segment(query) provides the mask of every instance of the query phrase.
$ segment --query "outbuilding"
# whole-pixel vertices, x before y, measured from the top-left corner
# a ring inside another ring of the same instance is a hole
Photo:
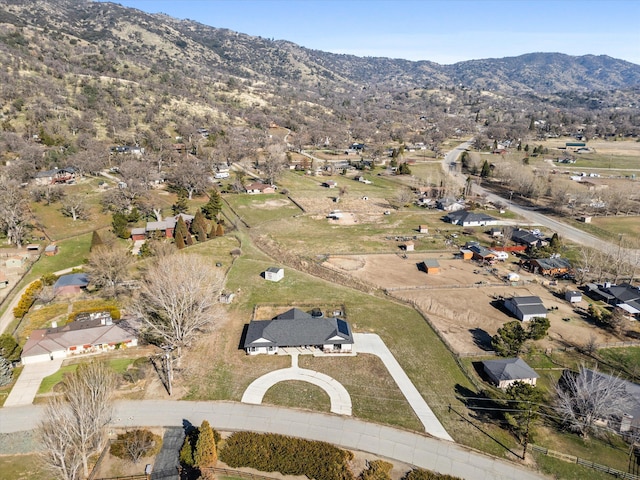
[[[264,275],[265,279],[270,281],[277,282],[283,279],[284,275],[284,269],[281,267],[270,267],[265,271]]]
[[[441,273],[440,272],[440,267],[439,263],[437,259],[425,259],[423,262],[423,268],[426,273],[430,275],[437,274]]]
[[[566,300],[571,303],[580,303],[582,300],[582,296],[581,292],[573,290],[567,290],[565,293],[565,300]]]

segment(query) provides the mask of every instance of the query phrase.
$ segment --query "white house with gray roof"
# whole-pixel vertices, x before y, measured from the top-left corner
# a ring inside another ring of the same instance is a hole
[[[523,382],[535,386],[539,375],[525,362],[519,358],[507,358],[503,359],[482,361],[485,372],[489,378],[498,388],[505,389],[516,382]]]
[[[270,320],[252,320],[248,326],[243,346],[247,354],[254,355],[263,353],[276,354],[279,348],[296,347],[315,349],[328,353],[352,353],[353,335],[349,323],[342,319],[333,317],[314,316],[294,307]]]
[[[515,317],[524,322],[532,320],[533,318],[540,317],[547,318],[547,310],[539,296],[523,296],[521,297],[513,297],[504,301],[505,308],[511,312]]]

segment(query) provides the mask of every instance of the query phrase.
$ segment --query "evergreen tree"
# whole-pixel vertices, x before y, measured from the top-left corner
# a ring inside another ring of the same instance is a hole
[[[555,231],[550,240],[549,246],[552,251],[556,252],[560,249],[561,245],[559,237],[557,233]]]
[[[191,234],[188,231],[187,234],[185,237],[185,244],[188,246],[190,246],[194,244],[193,238]]]
[[[209,233],[209,238],[212,238],[216,236],[218,224],[214,222],[212,222],[211,227],[211,229]]]
[[[522,326],[520,321],[516,320],[506,323],[498,329],[497,334],[492,337],[491,343],[492,347],[499,356],[510,357],[517,356],[520,352],[524,343],[529,336]]]
[[[11,362],[19,360],[22,352],[22,350],[19,345],[15,339],[10,333],[5,333],[0,336],[0,357],[4,358]]]
[[[103,245],[103,242],[100,236],[97,231],[94,230],[92,234],[91,246],[90,247],[90,252],[94,250],[97,247]]]
[[[217,226],[215,235],[219,237],[222,236],[224,236],[224,228],[221,222]]]
[[[480,175],[482,178],[486,178],[490,176],[491,171],[490,166],[487,160],[485,160],[482,166]]]
[[[181,213],[186,213],[188,210],[188,197],[186,191],[180,190],[178,193],[176,201],[172,206],[172,211],[175,216]]]
[[[207,240],[208,239],[206,227],[201,223],[197,224],[195,224],[195,234],[198,242],[203,242]]]
[[[214,188],[209,193],[209,200],[206,204],[201,207],[201,211],[208,220],[213,220],[217,217],[222,208],[222,200],[218,190]]]
[[[176,246],[179,250],[184,249],[186,245],[185,244],[184,237],[180,236],[176,236],[175,238],[175,242]]]
[[[529,322],[528,329],[528,338],[535,340],[539,340],[545,337],[550,326],[550,322],[548,318],[542,317],[535,317]]]
[[[188,234],[189,233],[184,220],[182,216],[179,216],[176,225],[174,232],[174,237],[179,238],[177,237],[182,237],[183,241],[185,239]]]
[[[216,466],[218,456],[217,453],[215,438],[213,430],[207,420],[204,420],[200,427],[198,437],[193,455],[194,465],[199,468]]]
[[[112,228],[114,233],[117,237],[127,239],[130,235],[128,228],[128,223],[126,215],[120,212],[115,212],[112,217]]]
[[[183,445],[179,453],[179,459],[180,463],[187,466],[192,467],[194,466],[193,450],[192,443],[193,439],[191,434],[186,434]]]

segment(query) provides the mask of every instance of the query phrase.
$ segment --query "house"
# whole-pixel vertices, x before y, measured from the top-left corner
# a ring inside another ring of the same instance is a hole
[[[89,285],[89,279],[86,273],[77,273],[73,274],[63,275],[58,278],[53,287],[54,293],[57,295],[62,295],[75,294],[79,293]]]
[[[525,260],[521,262],[522,266],[533,273],[545,276],[558,276],[567,273],[571,270],[571,265],[568,260],[560,257],[550,257],[548,258],[542,258]]]
[[[21,268],[25,265],[26,259],[25,257],[17,255],[16,255],[9,257],[5,262],[5,266],[8,268]]]
[[[0,289],[6,288],[8,286],[9,282],[4,272],[0,272]]]
[[[243,346],[247,354],[254,355],[263,353],[276,354],[279,348],[303,348],[320,350],[326,353],[351,353],[354,341],[350,325],[345,320],[335,317],[313,316],[296,308],[294,308],[275,317],[271,320],[252,320],[248,326]]]
[[[533,318],[540,317],[547,318],[547,310],[539,296],[523,296],[521,297],[513,297],[504,301],[505,308],[512,313],[515,317],[524,322],[532,320]]]
[[[284,277],[284,269],[281,267],[269,267],[264,273],[264,278],[271,281],[276,282],[281,281]]]
[[[464,201],[461,201],[450,197],[446,197],[441,199],[437,200],[436,205],[437,208],[444,211],[453,212],[464,209],[465,207]]]
[[[44,252],[46,257],[47,256],[54,256],[58,254],[59,250],[58,246],[55,244],[51,244],[46,247]]]
[[[191,215],[181,213],[175,216],[168,217],[161,221],[147,222],[145,227],[132,228],[131,233],[131,237],[134,242],[146,239],[156,234],[158,234],[166,238],[173,238],[176,225],[179,219],[182,218],[188,229],[195,217]]]
[[[512,232],[511,239],[513,242],[531,248],[542,247],[548,245],[548,242],[544,240],[537,235],[527,230],[519,229]]]
[[[516,382],[521,382],[535,386],[539,375],[525,362],[519,358],[506,358],[504,359],[482,361],[483,365],[484,371],[492,382],[500,389],[505,389]]]
[[[431,275],[440,273],[440,267],[439,262],[435,259],[425,259],[422,263],[422,267],[427,274]]]
[[[484,262],[489,262],[493,261],[496,257],[496,253],[485,247],[478,244],[472,244],[466,248],[472,252],[472,258]]]
[[[580,303],[582,300],[582,296],[581,292],[573,290],[569,290],[565,291],[565,300],[566,300],[570,303]]]
[[[640,287],[635,286],[625,283],[618,285],[613,285],[607,282],[603,284],[587,284],[587,294],[591,297],[597,300],[604,300],[607,304],[619,307],[635,318],[640,318]]]
[[[266,184],[259,182],[253,182],[245,187],[246,192],[249,194],[266,194],[275,193],[275,186]]]
[[[337,187],[337,182],[332,180],[328,180],[322,183],[323,188],[324,187],[332,189]]]
[[[445,221],[455,225],[460,225],[466,227],[478,226],[495,225],[498,223],[498,219],[482,213],[476,213],[466,210],[457,210],[451,212],[444,217]]]
[[[424,234],[428,234],[429,232],[428,225],[424,225],[424,224],[418,226],[418,232]]]
[[[56,168],[50,170],[37,172],[34,177],[35,183],[37,185],[66,184],[75,182],[77,171],[74,167],[65,167],[60,169]]]
[[[109,319],[100,318],[92,320],[75,321],[61,327],[54,326],[48,329],[34,330],[29,337],[23,349],[21,357],[23,365],[44,362],[60,358],[66,358],[77,354],[96,353],[113,350],[124,346],[132,347],[137,345],[137,337],[115,324]]]
[[[624,389],[630,400],[626,408],[625,412],[619,420],[618,429],[621,434],[626,435],[633,435],[640,431],[640,385],[629,381],[623,381]],[[588,369],[585,369],[584,372],[589,382],[592,382],[594,377],[601,378],[606,381],[611,379],[610,375]]]

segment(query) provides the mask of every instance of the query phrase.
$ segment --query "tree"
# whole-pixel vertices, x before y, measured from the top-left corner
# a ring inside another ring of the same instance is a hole
[[[188,204],[188,198],[186,193],[184,190],[180,190],[177,195],[176,202],[172,206],[172,211],[175,216],[181,213],[187,213],[189,205]]]
[[[78,219],[86,220],[89,216],[88,212],[86,208],[85,202],[83,197],[79,195],[70,195],[65,197],[62,201],[61,212],[64,216],[71,217],[74,222]]]
[[[582,437],[586,438],[595,431],[597,422],[606,422],[620,418],[626,411],[630,402],[630,397],[626,390],[625,382],[618,377],[602,374],[596,369],[589,370],[582,364],[577,372],[565,372],[555,388],[557,397],[555,404],[556,411],[562,418],[566,426],[572,431],[580,433]]]
[[[136,464],[144,457],[150,457],[156,455],[160,450],[162,446],[162,438],[148,430],[141,429],[137,429],[123,433],[118,434],[116,441],[111,444],[110,449],[110,453],[115,457],[128,460]]]
[[[89,475],[88,463],[89,457],[103,445],[106,433],[105,428],[111,418],[112,407],[111,398],[116,385],[115,375],[108,365],[102,362],[92,362],[79,365],[75,372],[67,376],[63,382],[63,397],[53,397],[46,406],[44,415],[38,429],[45,448],[41,455],[44,462],[50,472],[54,472],[58,478],[73,480],[77,478],[81,467],[85,478]]]
[[[487,178],[489,177],[491,173],[491,169],[488,161],[486,160],[485,160],[482,165],[480,176],[483,178]]]
[[[22,351],[22,350],[18,343],[12,335],[8,333],[3,333],[5,334],[0,335],[0,357],[7,359],[10,362],[19,361]]]
[[[528,324],[527,335],[529,339],[535,340],[539,340],[545,337],[550,326],[550,322],[548,318],[544,317],[534,317]]]
[[[123,213],[119,212],[115,212],[112,216],[112,228],[113,232],[117,237],[121,238],[126,239],[130,237],[130,233],[128,229],[128,223],[127,216]]]
[[[198,242],[202,242],[207,240],[207,226],[206,221],[204,215],[201,210],[198,210],[195,215],[193,222],[191,226],[192,232],[194,232],[197,238]]]
[[[194,461],[193,452],[195,441],[194,437],[197,429],[193,428],[192,431],[188,431],[185,436],[183,444],[179,453],[179,460],[181,464],[190,467],[194,467]]]
[[[277,178],[281,175],[285,165],[285,158],[284,147],[279,144],[272,144],[267,147],[265,154],[265,159],[261,167],[265,174],[266,180],[267,183],[272,184],[276,182]]]
[[[12,382],[13,374],[13,369],[10,362],[4,357],[0,357],[0,387],[7,385]]]
[[[168,176],[168,181],[175,187],[186,192],[188,200],[192,200],[193,194],[198,194],[205,191],[209,182],[208,180],[209,174],[203,162],[195,161],[186,166],[181,164],[173,169]]]
[[[132,309],[141,319],[151,341],[162,346],[166,346],[176,350],[177,358],[181,357],[181,349],[188,346],[202,332],[213,326],[218,315],[216,308],[217,299],[222,289],[224,279],[219,269],[212,268],[206,258],[196,255],[186,255],[180,254],[161,258],[148,269]]]
[[[224,227],[222,223],[218,223],[217,227],[216,228],[215,236],[224,236]]]
[[[505,419],[513,430],[519,434],[523,434],[530,426],[529,424],[537,419],[539,409],[543,399],[542,392],[532,385],[519,381],[517,381],[508,386],[505,392],[505,397],[507,401],[505,407],[510,411],[504,413]]]
[[[520,352],[524,343],[528,338],[527,333],[522,326],[520,321],[517,320],[508,322],[498,329],[497,334],[492,337],[491,344],[496,353],[501,356],[508,357],[517,356]]]
[[[411,170],[408,164],[406,163],[402,163],[398,166],[397,173],[399,175],[411,175]]]
[[[220,194],[216,188],[209,191],[209,200],[206,204],[201,207],[201,210],[207,220],[212,220],[216,219],[222,208],[222,200]]]
[[[217,461],[217,451],[215,438],[213,430],[207,420],[204,420],[199,429],[198,437],[193,454],[194,465],[199,468],[216,466]]]
[[[121,283],[129,278],[129,266],[133,263],[134,259],[127,249],[116,244],[112,246],[103,245],[96,248],[91,251],[85,269],[92,284],[100,288],[104,289],[104,293],[109,296],[113,296],[117,294]]]
[[[28,202],[24,190],[20,189],[19,183],[10,180],[2,179],[0,182],[0,224],[6,235],[8,244],[14,244],[20,249],[27,231],[29,218]]]

